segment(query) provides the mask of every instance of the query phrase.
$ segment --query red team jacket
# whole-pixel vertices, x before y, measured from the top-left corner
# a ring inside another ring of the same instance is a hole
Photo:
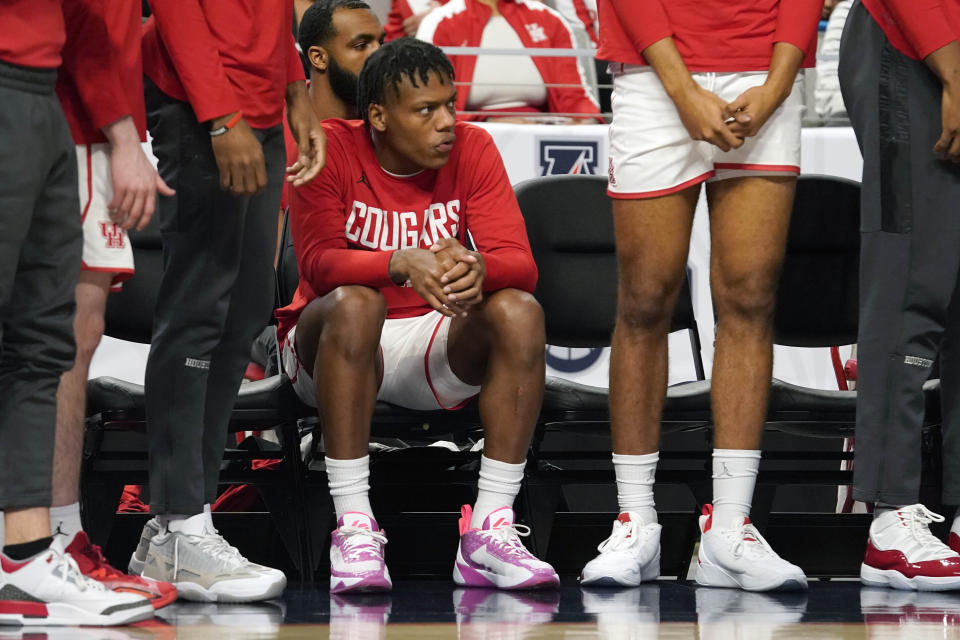
[[[484,28],[492,13],[490,8],[476,0],[451,0],[424,18],[417,37],[439,46],[479,46]],[[525,48],[572,48],[572,33],[560,13],[535,0],[498,0],[498,9],[520,38]],[[575,87],[548,87],[548,112],[600,115],[599,105],[585,86],[585,79],[577,59],[572,57],[533,57],[533,61],[546,84],[567,85],[580,85]],[[449,56],[454,68],[457,82],[469,84],[472,80],[477,56]],[[467,85],[458,94],[457,111],[465,111],[469,92]],[[458,114],[461,119],[472,118]]]
[[[61,52],[66,36],[60,0],[7,0],[0,3],[0,60],[7,63],[28,67],[51,69],[59,67],[61,63]]]
[[[960,33],[960,0],[863,0],[863,5],[883,30],[892,45],[901,52],[910,57],[919,60],[952,41],[957,40]]]
[[[395,249],[428,248],[443,237],[456,237],[466,247],[470,238],[487,265],[483,291],[493,291],[510,287],[532,292],[538,275],[519,208],[498,151],[487,132],[462,122],[455,125],[456,142],[446,165],[438,170],[425,170],[411,177],[394,177],[383,170],[375,156],[369,133],[360,121],[332,120],[322,123],[327,135],[327,163],[321,174],[310,183],[294,190],[290,219],[300,275],[299,287],[291,304],[277,311],[279,337],[285,337],[308,302],[343,285],[364,285],[378,289],[386,298],[389,318],[413,317],[430,312],[430,306],[410,287],[394,285],[388,274],[388,264]]]
[[[253,128],[269,128],[281,122],[287,83],[305,79],[291,30],[294,0],[150,0],[153,15],[143,27],[143,72],[168,96],[190,104],[200,123],[241,110],[246,121]]]
[[[803,67],[812,67],[815,61],[817,25],[823,4],[821,0],[670,0],[598,0],[600,31],[600,46],[596,57],[613,62],[642,65],[647,64],[640,53],[651,44],[671,35],[681,55],[690,71],[711,72],[756,71],[769,69],[774,42],[788,42],[806,52]]]
[[[57,93],[76,144],[107,143],[102,127],[128,115],[132,116],[142,142],[146,140],[146,126],[140,45],[141,33],[141,6],[129,0],[63,0],[63,11],[67,26],[67,37],[64,49],[63,73],[58,74]],[[77,69],[78,64],[83,64],[82,72]]]

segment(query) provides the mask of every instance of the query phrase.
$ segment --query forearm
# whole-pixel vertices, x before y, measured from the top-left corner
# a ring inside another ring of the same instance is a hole
[[[678,95],[695,88],[696,84],[674,42],[672,37],[666,37],[652,44],[642,51],[643,57],[658,75],[668,95],[675,100]]]
[[[783,102],[791,93],[796,77],[805,57],[805,52],[793,44],[785,42],[777,42],[774,47],[767,79],[765,84],[774,90],[778,98],[778,104]]]
[[[960,42],[954,40],[943,46],[937,49],[925,58],[924,61],[938,77],[945,86],[952,87],[960,87]]]
[[[309,102],[309,96],[306,84],[302,79],[288,83],[286,87],[285,99],[288,109],[298,104],[301,99]]]
[[[140,138],[133,120],[132,116],[127,115],[101,128],[109,143],[112,149],[130,146],[140,146]]]

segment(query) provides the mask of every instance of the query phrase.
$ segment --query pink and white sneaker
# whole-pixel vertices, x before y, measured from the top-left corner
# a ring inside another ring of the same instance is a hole
[[[523,546],[519,538],[530,534],[528,526],[514,524],[514,511],[507,506],[493,512],[485,520],[481,529],[469,529],[473,510],[468,504],[461,508],[460,529],[460,539],[453,578],[458,585],[476,587],[494,587],[502,589],[522,589],[555,588],[559,586],[558,574],[549,564],[538,559]]]
[[[332,533],[330,556],[331,563],[330,594],[349,592],[384,592],[392,589],[392,583],[384,558],[384,546],[387,542],[386,536],[371,516],[358,512],[348,512],[338,519],[337,528]]]

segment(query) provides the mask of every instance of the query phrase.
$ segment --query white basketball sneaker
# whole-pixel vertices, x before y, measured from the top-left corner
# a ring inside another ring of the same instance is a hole
[[[153,603],[142,595],[109,590],[99,582],[83,575],[72,557],[63,551],[60,541],[55,540],[47,550],[25,561],[16,561],[0,553],[0,625],[46,626],[65,625],[90,625],[97,626],[122,625],[154,617]]]
[[[920,503],[895,510],[886,511],[874,518],[869,530],[869,536],[860,575],[863,585],[910,590],[935,591],[960,589],[960,555],[933,535],[928,528],[930,523],[944,521],[943,516],[933,513]]]
[[[662,527],[657,523],[643,523],[636,513],[625,512],[620,514],[614,522],[611,536],[598,546],[599,555],[585,565],[580,577],[580,583],[585,586],[614,586],[633,587],[647,581],[657,580],[660,573],[660,539]]]
[[[142,575],[147,578],[173,583],[182,598],[202,602],[251,602],[271,599],[280,596],[286,585],[286,577],[281,571],[251,562],[244,557],[220,535],[209,520],[209,515],[201,513],[186,520],[179,531],[163,530],[150,540]]]
[[[697,583],[704,586],[741,588],[747,591],[765,591],[807,589],[807,581],[802,569],[780,558],[747,518],[740,518],[728,523],[713,523],[712,505],[705,505],[700,521],[701,537],[696,578]]]

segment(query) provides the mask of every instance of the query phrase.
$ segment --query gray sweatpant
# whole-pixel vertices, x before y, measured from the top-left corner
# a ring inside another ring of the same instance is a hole
[[[960,167],[935,156],[932,149],[941,132],[941,83],[925,65],[896,51],[859,0],[850,11],[841,45],[839,73],[842,91],[864,159],[861,209],[860,318],[858,345],[858,392],[854,486],[856,500],[906,504],[918,502],[921,470],[921,429],[924,417],[922,387],[939,352],[943,359],[942,378],[945,390],[957,389],[958,369],[956,342],[960,328],[960,305],[957,290],[960,267]],[[947,426],[944,436],[944,502],[960,503],[960,431]],[[948,414],[956,414],[953,395],[946,393],[944,403]]]
[[[56,72],[11,66],[0,62],[0,509],[50,506],[56,410],[56,393],[61,374],[72,367],[75,352],[73,320],[75,309],[75,288],[79,274],[82,243],[76,155],[68,126],[54,91]]]
[[[158,212],[163,242],[164,270],[155,311],[152,342],[145,376],[151,513],[197,514],[216,498],[219,472],[227,437],[229,419],[255,337],[269,321],[274,295],[273,261],[285,158],[282,126],[254,131],[263,148],[268,179],[267,189],[253,197],[237,197],[219,187],[219,175],[207,127],[198,122],[189,105],[166,96],[147,79],[146,88],[148,123],[162,178],[178,192],[172,197],[161,197]]]

